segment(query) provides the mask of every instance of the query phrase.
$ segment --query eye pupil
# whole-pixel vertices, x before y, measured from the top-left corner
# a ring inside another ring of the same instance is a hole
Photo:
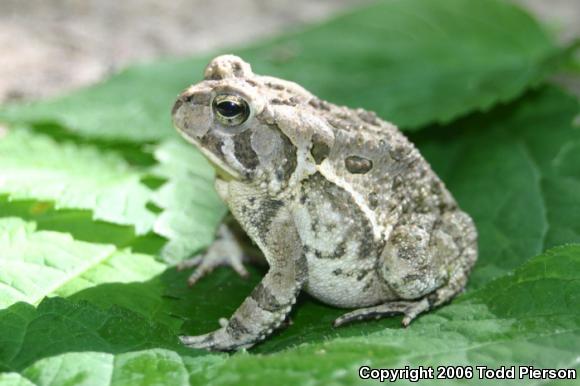
[[[218,112],[222,115],[226,117],[234,117],[238,115],[242,112],[242,106],[239,104],[235,102],[231,101],[224,101],[219,103],[218,103],[216,107]]]
[[[240,125],[246,121],[250,115],[250,108],[248,104],[241,96],[229,94],[222,94],[216,96],[212,102],[215,119],[222,125],[231,127]]]

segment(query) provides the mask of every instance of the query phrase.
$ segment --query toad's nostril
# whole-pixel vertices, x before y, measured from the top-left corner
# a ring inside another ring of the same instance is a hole
[[[184,103],[182,98],[179,98],[175,103],[172,109],[172,114],[173,116],[176,112],[183,104]]]

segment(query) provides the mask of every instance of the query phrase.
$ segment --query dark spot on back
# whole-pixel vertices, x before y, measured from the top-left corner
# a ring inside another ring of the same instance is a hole
[[[256,87],[257,85],[257,84],[254,80],[248,79],[244,79],[246,83],[250,85],[251,86]]]
[[[359,109],[357,112],[360,119],[367,123],[374,125],[380,125],[380,122],[375,112]]]
[[[401,145],[398,146],[394,147],[391,148],[389,153],[392,159],[396,161],[400,161],[404,159],[410,152],[412,147],[408,147]]]
[[[353,174],[362,174],[366,173],[372,169],[373,164],[371,160],[358,156],[354,155],[346,158],[345,161],[345,165],[348,171]]]
[[[294,106],[300,103],[300,101],[297,97],[293,96],[291,96],[288,100],[289,104],[293,105]]]
[[[372,279],[368,281],[367,282],[362,289],[362,292],[366,292],[370,290],[370,289],[374,284],[374,280]]]
[[[371,192],[370,194],[369,192],[368,199],[369,205],[371,209],[375,209],[378,206],[379,202],[377,193],[373,192]]]
[[[282,170],[278,169],[277,169],[275,173],[275,175],[277,179],[277,180],[282,181],[284,176],[284,174]]]
[[[359,281],[360,281],[366,277],[370,271],[369,270],[365,270],[361,272],[357,275],[356,280]]]
[[[273,82],[269,82],[265,84],[267,85],[267,86],[275,90],[283,90],[286,88],[283,85],[274,83]]]
[[[320,164],[323,160],[327,158],[330,152],[330,148],[328,144],[324,142],[322,137],[318,134],[314,134],[312,138],[312,144],[311,153],[316,163],[316,164]]]
[[[315,108],[327,111],[331,110],[330,109],[330,104],[327,102],[317,98],[313,98],[308,102],[310,106],[314,107]]]
[[[335,249],[332,254],[332,255],[329,256],[329,258],[336,259],[343,257],[346,252],[346,240],[343,240]]]

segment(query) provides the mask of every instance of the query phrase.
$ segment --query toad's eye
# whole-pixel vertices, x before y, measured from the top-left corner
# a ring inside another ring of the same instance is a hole
[[[213,99],[212,107],[217,120],[224,125],[229,126],[236,126],[241,124],[248,119],[250,111],[248,104],[243,98],[235,95],[218,95]]]

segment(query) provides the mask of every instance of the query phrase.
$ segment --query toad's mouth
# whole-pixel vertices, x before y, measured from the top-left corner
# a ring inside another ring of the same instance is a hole
[[[213,153],[202,146],[197,140],[181,130],[178,130],[186,140],[195,146],[206,158],[211,164],[219,178],[225,181],[238,180],[242,179],[241,175]]]

